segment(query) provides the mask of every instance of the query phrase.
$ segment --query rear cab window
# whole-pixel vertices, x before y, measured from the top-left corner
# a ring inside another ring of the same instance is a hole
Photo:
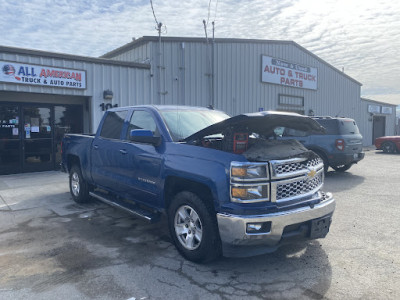
[[[345,120],[339,120],[339,124],[340,132],[342,135],[359,134],[359,129],[355,121],[348,119],[350,120],[343,119]]]
[[[326,129],[326,134],[329,135],[343,135],[360,134],[359,129],[356,123],[353,119],[342,118],[339,118],[335,119],[316,119],[316,121]]]
[[[310,135],[307,132],[300,130],[289,128],[285,128],[282,136],[287,137],[304,137]]]
[[[127,116],[128,110],[123,110],[121,111],[112,111],[108,112],[103,123],[102,128],[100,133],[100,137],[108,139],[120,139],[122,131],[126,116]]]
[[[339,135],[338,123],[337,120],[331,119],[316,119],[316,121],[326,129],[326,134],[329,135]]]

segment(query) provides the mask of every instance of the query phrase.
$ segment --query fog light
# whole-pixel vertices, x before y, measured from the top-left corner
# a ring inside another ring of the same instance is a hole
[[[261,230],[262,226],[262,223],[248,223],[247,226],[247,232],[256,232],[260,230]]]
[[[232,197],[244,199],[248,198],[247,197],[247,193],[248,189],[246,188],[244,188],[232,187]]]
[[[266,233],[270,232],[271,228],[271,222],[262,222],[258,223],[247,223],[246,228],[246,233],[253,234],[262,233]]]

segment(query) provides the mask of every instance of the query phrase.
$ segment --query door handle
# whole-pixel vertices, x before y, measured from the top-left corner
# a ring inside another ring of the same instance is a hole
[[[127,151],[123,149],[122,149],[118,151],[120,152],[120,153],[124,155],[127,154]]]
[[[94,150],[96,150],[100,147],[97,145],[95,145],[93,146]]]

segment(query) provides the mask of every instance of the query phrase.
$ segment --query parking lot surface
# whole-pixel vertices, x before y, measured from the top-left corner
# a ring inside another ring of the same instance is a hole
[[[295,245],[286,246],[271,254],[241,259],[224,258],[210,264],[200,265],[187,261],[180,256],[171,243],[165,221],[157,224],[149,224],[126,213],[107,206],[94,200],[86,205],[75,204],[69,194],[67,174],[57,172],[48,172],[0,176],[0,299],[400,299],[400,178],[400,154],[384,154],[374,151],[367,151],[365,159],[345,173],[328,172],[323,190],[333,192],[337,203],[331,230],[327,238]]]

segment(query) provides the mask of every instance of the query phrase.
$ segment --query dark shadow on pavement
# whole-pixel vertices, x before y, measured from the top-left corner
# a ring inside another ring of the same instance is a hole
[[[329,171],[325,176],[325,181],[323,190],[325,191],[334,192],[348,190],[353,188],[357,185],[358,185],[362,184],[365,180],[366,179],[362,176],[355,175],[348,171],[349,172],[343,172]]]

